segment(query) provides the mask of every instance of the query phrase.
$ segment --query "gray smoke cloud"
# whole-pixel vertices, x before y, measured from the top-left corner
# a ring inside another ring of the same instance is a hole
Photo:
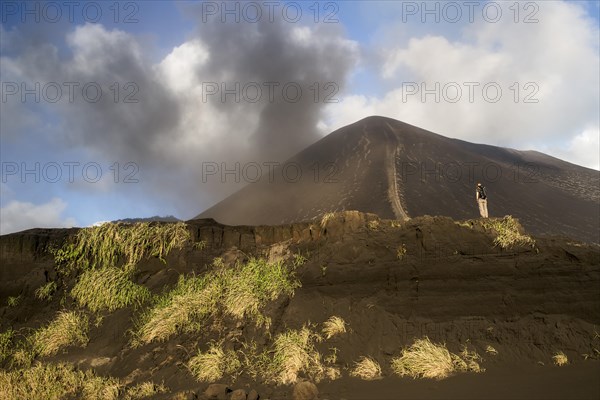
[[[158,62],[153,57],[156,51],[152,44],[123,31],[108,29],[99,24],[87,24],[62,32],[66,49],[40,40],[39,31],[31,37],[26,29],[14,31],[1,44],[12,52],[0,59],[3,81],[56,83],[64,89],[59,102],[45,105],[47,112],[59,117],[52,132],[57,154],[64,148],[81,148],[98,159],[136,163],[140,168],[140,184],[137,193],[148,201],[167,205],[182,218],[191,217],[245,185],[243,181],[213,179],[204,183],[202,179],[202,165],[207,161],[219,163],[283,161],[319,138],[318,122],[322,117],[326,96],[340,97],[349,73],[358,58],[358,50],[354,43],[345,39],[341,26],[293,24],[278,18],[273,21],[262,19],[255,23],[223,23],[217,18],[205,23],[198,14],[198,27],[187,40]],[[227,94],[223,102],[220,92],[209,96],[206,88],[242,88],[248,84],[254,101],[256,87],[262,88],[262,95],[257,102]],[[30,134],[11,126],[2,137]],[[74,87],[74,101],[69,101],[66,83]],[[289,98],[285,98],[282,88],[289,83]],[[102,97],[94,100],[97,87],[101,87]],[[269,85],[273,88],[274,98],[269,98]],[[302,91],[299,99],[295,90],[298,86]],[[191,6],[190,11],[198,13],[198,9]]]
[[[233,77],[220,82],[230,88],[237,82],[244,84],[254,82],[264,87],[259,113],[259,123],[251,137],[251,152],[259,157],[286,157],[318,139],[317,125],[323,105],[339,96],[338,90],[343,90],[346,78],[356,59],[356,53],[349,44],[342,39],[340,30],[336,26],[319,25],[311,32],[304,30],[297,24],[287,22],[280,18],[272,22],[236,24],[221,22],[219,15],[199,27],[198,35],[208,46],[211,56],[209,63],[199,72],[199,76],[210,76]],[[266,83],[273,83],[274,102],[267,98]],[[218,104],[223,110],[231,111],[231,103],[226,102]]]

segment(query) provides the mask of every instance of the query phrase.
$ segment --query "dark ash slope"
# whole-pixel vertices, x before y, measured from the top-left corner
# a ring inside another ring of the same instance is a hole
[[[565,235],[588,242],[599,242],[600,199],[600,174],[596,171],[582,167],[533,151],[521,151],[451,139],[389,118],[369,117],[336,131],[302,151],[283,165],[290,166],[287,171],[277,170],[269,183],[269,175],[264,173],[261,182],[251,184],[200,214],[195,218],[213,218],[225,224],[282,224],[311,219],[330,211],[357,210],[376,214],[383,218],[400,219],[425,215],[442,215],[458,219],[478,217],[474,191],[475,184],[480,181],[487,185],[490,216],[514,215],[519,218],[525,227],[535,234]],[[302,173],[298,181],[294,179],[299,169]]]

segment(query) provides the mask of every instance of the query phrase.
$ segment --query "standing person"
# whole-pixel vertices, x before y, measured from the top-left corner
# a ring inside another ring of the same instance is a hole
[[[481,183],[477,183],[476,194],[476,198],[479,208],[480,214],[482,218],[488,218],[487,199],[485,188]]]

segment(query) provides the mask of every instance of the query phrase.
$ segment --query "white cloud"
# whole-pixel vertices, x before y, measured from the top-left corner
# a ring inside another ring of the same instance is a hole
[[[67,207],[67,203],[58,198],[54,198],[48,202],[43,204],[35,204],[27,202],[12,201],[0,209],[0,234],[6,234],[32,228],[51,228],[72,227],[78,224],[74,218],[61,216]]]
[[[553,155],[568,157],[568,161],[596,165],[598,146],[587,146],[579,144],[594,139],[594,132],[580,136],[588,126],[598,126],[600,71],[598,51],[599,30],[597,25],[578,4],[552,1],[535,3],[540,7],[538,15],[539,22],[534,24],[514,23],[511,11],[507,9],[512,3],[503,3],[506,18],[497,23],[488,23],[482,20],[466,26],[458,39],[451,41],[445,36],[426,35],[412,38],[393,48],[385,48],[379,52],[384,55],[379,78],[390,86],[382,96],[369,98],[353,94],[328,107],[326,122],[329,129],[336,129],[369,114],[388,116],[441,134],[466,140],[522,149],[550,149],[549,143],[571,143],[572,151],[559,153],[554,150]],[[494,85],[503,91],[498,102],[492,102]],[[422,97],[424,88],[439,92],[439,102],[432,93]],[[416,95],[407,95],[406,89],[415,89],[410,82],[415,82],[419,91]],[[473,102],[469,100],[470,82],[475,82]],[[492,84],[486,100],[482,88],[487,83]],[[462,97],[454,103],[456,86],[462,91]],[[538,99],[537,103],[525,103],[528,94],[531,100]],[[437,81],[440,89],[435,90]]]
[[[584,131],[570,139],[566,145],[561,147],[549,147],[546,151],[547,153],[552,154],[562,159],[593,169],[600,170],[600,128],[597,126],[585,129]]]
[[[110,221],[99,221],[95,222],[88,227],[99,227],[103,225],[112,222]]]
[[[161,62],[157,67],[159,71],[169,87],[173,90],[185,94],[191,88],[198,86],[200,83],[197,76],[196,71],[206,63],[210,56],[208,51],[200,40],[193,39],[173,49]]]
[[[233,121],[243,119],[243,125],[249,128],[257,126],[258,120],[258,113],[249,113],[232,117],[229,113],[221,111],[215,106],[211,100],[220,97],[219,77],[209,74],[205,70],[206,64],[210,59],[210,52],[200,39],[194,38],[176,47],[158,64],[154,68],[158,79],[172,94],[179,104],[179,117],[177,125],[172,127],[178,140],[173,141],[171,136],[157,137],[157,148],[161,151],[167,149],[185,159],[194,159],[208,147],[214,148],[217,143],[228,137],[235,136],[239,139],[240,131],[234,128]],[[204,94],[204,89],[214,83],[218,85],[218,93],[213,95]],[[241,143],[232,137],[227,143]]]
[[[57,133],[51,136],[46,129],[32,130],[2,122],[3,146],[5,137],[28,138],[30,143],[36,143],[42,130],[54,147],[84,153],[104,167],[118,161],[122,167],[131,161],[139,166],[137,195],[145,195],[142,202],[154,202],[189,218],[242,186],[244,182],[238,179],[202,181],[203,162],[227,163],[224,168],[233,168],[235,163],[281,161],[319,138],[318,124],[324,108],[323,101],[314,101],[310,88],[316,83],[337,82],[341,91],[358,55],[358,44],[345,38],[341,27],[314,25],[303,29],[279,19],[272,23],[265,20],[259,23],[229,25],[219,22],[203,24],[182,43],[157,62],[149,41],[125,31],[126,27],[108,28],[98,24],[82,24],[52,40],[20,46],[30,34],[25,29],[3,39],[2,46],[11,46],[14,50],[1,58],[3,74],[5,70],[11,73],[11,79],[29,82],[74,82],[79,84],[75,90],[75,101],[69,101],[67,89],[57,103],[24,104],[47,124],[50,120]],[[237,101],[230,94],[224,102],[218,93],[206,100],[203,95],[203,83],[213,83],[231,88],[237,83],[242,87],[251,82],[262,88],[262,95],[256,103],[243,98]],[[92,186],[80,181],[68,189],[104,193],[111,191],[122,197],[126,187],[111,184],[112,171],[105,171],[102,181]],[[282,101],[283,86],[289,82],[298,83],[304,91],[300,102]],[[84,99],[83,87],[87,82],[100,84],[102,95],[97,102]],[[135,102],[125,102],[125,96],[131,92],[127,84],[133,84]],[[267,83],[276,82],[274,102],[270,97]],[[7,107],[23,106],[15,95]]]
[[[18,35],[17,30],[7,31],[1,23],[0,26],[0,79],[2,82],[1,100],[2,114],[3,118],[0,119],[0,131],[2,134],[2,140],[13,140],[18,138],[22,132],[26,132],[35,128],[40,125],[40,117],[35,112],[27,107],[21,99],[20,82],[25,81],[23,70],[18,61],[12,58],[2,55],[6,50],[10,50],[10,42],[15,40]],[[29,89],[33,86],[29,84]]]

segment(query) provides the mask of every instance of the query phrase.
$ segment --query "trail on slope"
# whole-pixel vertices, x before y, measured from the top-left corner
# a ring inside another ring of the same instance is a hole
[[[393,135],[397,145],[392,147],[386,145],[386,154],[385,167],[388,184],[388,198],[391,204],[393,212],[397,219],[407,220],[409,217],[402,205],[399,194],[399,188],[397,182],[396,158],[400,149],[400,145],[397,143],[397,139],[394,130],[390,124],[386,122],[386,125],[390,130]]]

